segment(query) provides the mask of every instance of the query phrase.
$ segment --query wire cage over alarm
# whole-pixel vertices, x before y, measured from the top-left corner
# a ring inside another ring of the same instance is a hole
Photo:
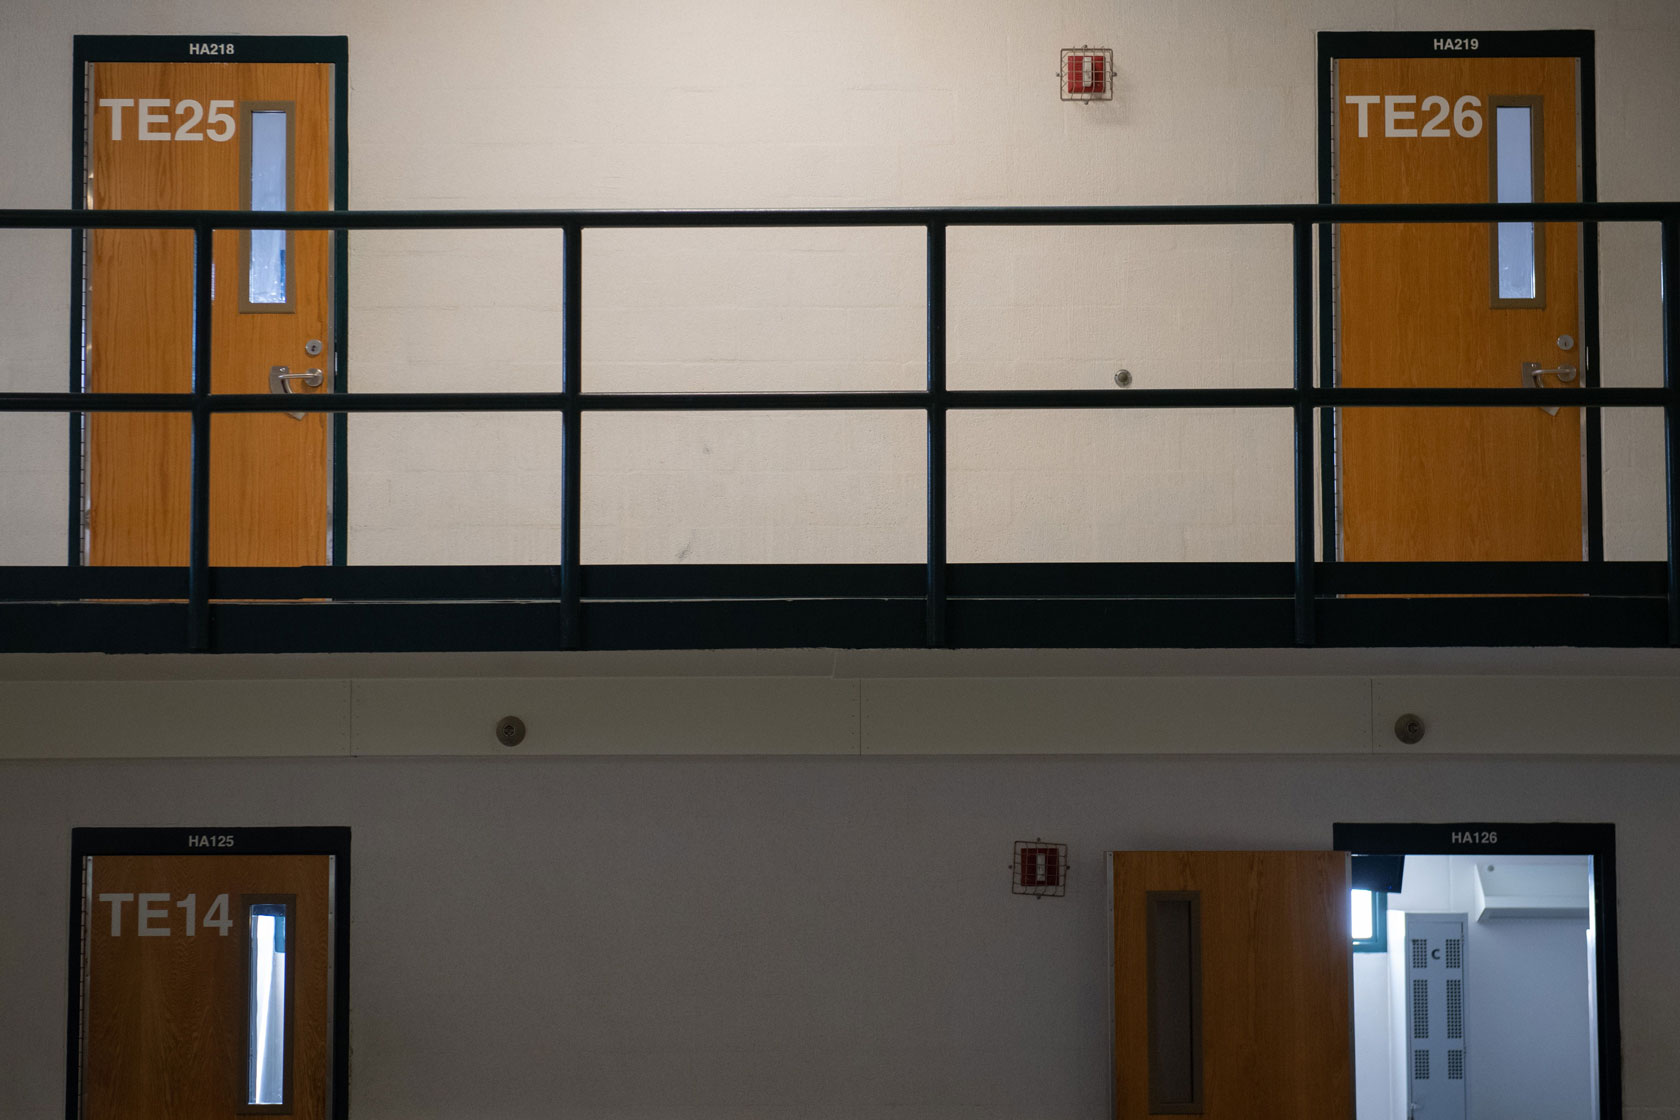
[[[1015,841],[1014,850],[1012,893],[1037,897],[1064,897],[1068,870],[1067,845],[1034,841]]]
[[[1087,47],[1069,48],[1061,50],[1061,66],[1059,73],[1062,99],[1068,101],[1112,100],[1113,96],[1113,49]]]

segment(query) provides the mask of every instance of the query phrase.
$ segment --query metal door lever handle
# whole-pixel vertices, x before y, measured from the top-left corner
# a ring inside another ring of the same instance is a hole
[[[1521,385],[1525,388],[1544,388],[1544,377],[1548,374],[1553,375],[1561,384],[1573,381],[1579,375],[1577,367],[1565,364],[1554,368],[1543,368],[1539,362],[1522,362],[1521,367]],[[1558,405],[1542,405],[1541,407],[1548,415],[1556,416],[1558,412]]]
[[[1563,365],[1553,368],[1541,368],[1539,363],[1535,362],[1523,363],[1524,374],[1545,375],[1554,375],[1561,382],[1569,382],[1574,380],[1578,374],[1578,368],[1572,365]]]
[[[313,368],[300,373],[291,373],[288,366],[272,366],[269,374],[271,392],[282,394],[292,392],[289,381],[300,380],[307,386],[313,388],[318,387],[323,383],[324,375],[321,369]]]
[[[306,387],[317,388],[324,383],[324,372],[318,368],[312,368],[299,373],[290,372],[288,366],[271,366],[269,373],[269,384],[271,394],[286,395],[293,393],[292,381],[301,381]],[[290,412],[289,415],[301,421],[305,415],[301,412]]]

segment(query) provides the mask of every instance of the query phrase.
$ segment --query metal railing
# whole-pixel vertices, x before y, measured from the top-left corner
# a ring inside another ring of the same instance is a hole
[[[0,210],[0,229],[181,229],[196,239],[191,393],[0,393],[0,412],[181,412],[192,420],[189,563],[182,569],[0,568],[0,649],[236,649],[697,648],[703,646],[1245,645],[1528,644],[1680,645],[1680,537],[1674,500],[1680,475],[1680,289],[1680,202],[1421,205],[1298,205],[687,211],[345,211],[329,212]],[[211,394],[211,275],[213,232],[256,228],[298,230],[560,229],[564,235],[563,380],[558,392]],[[1315,383],[1313,233],[1346,223],[1488,223],[1515,222],[1660,224],[1664,342],[1662,388],[1348,388]],[[952,226],[1181,226],[1287,226],[1292,230],[1293,384],[1285,388],[955,390],[946,379],[946,235]],[[919,391],[585,393],[582,383],[583,232],[588,229],[882,227],[923,227],[926,235],[926,389]],[[216,413],[550,411],[563,416],[562,547],[558,565],[453,569],[417,566],[214,570],[209,563],[210,420]],[[1666,435],[1667,560],[1659,563],[1351,563],[1314,560],[1314,418],[1316,410],[1340,407],[1530,407],[1540,405],[1663,409]],[[1292,564],[951,564],[947,561],[947,417],[952,409],[1180,409],[1288,409],[1294,418],[1294,556]],[[926,414],[926,563],[919,565],[610,566],[587,571],[580,560],[581,418],[585,412],[911,409]],[[267,605],[263,640],[231,599],[320,599]],[[88,601],[185,598],[184,642],[162,638],[181,604]],[[1477,599],[1348,600],[1339,596],[1439,595],[1467,593]],[[129,642],[111,631],[124,610],[146,636]],[[218,641],[217,612],[235,629],[245,637]],[[970,616],[952,630],[953,600]]]

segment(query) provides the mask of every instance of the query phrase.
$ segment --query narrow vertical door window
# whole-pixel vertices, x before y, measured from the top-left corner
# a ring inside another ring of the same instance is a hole
[[[249,937],[248,1040],[246,1106],[287,1106],[287,1042],[289,1017],[288,952],[289,904],[282,902],[251,903],[248,916]]]
[[[1493,201],[1500,203],[1529,203],[1540,201],[1537,133],[1540,107],[1537,103],[1502,103],[1496,98],[1493,107],[1492,161]],[[1543,232],[1534,222],[1500,222],[1494,227],[1494,306],[1537,306],[1543,304]]]
[[[282,212],[290,209],[292,175],[291,106],[263,103],[246,107],[243,156],[246,167],[243,186],[248,210]],[[288,262],[291,237],[289,231],[256,229],[247,233],[241,309],[245,311],[285,311],[291,308],[290,280]]]

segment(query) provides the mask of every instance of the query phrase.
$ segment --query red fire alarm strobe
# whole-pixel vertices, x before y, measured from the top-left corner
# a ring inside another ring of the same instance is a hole
[[[1083,47],[1061,50],[1061,96],[1063,100],[1082,101],[1111,100],[1113,96],[1113,53],[1111,49]]]
[[[1040,897],[1064,897],[1068,866],[1066,845],[1034,841],[1017,841],[1014,846],[1013,877],[1012,893]]]

